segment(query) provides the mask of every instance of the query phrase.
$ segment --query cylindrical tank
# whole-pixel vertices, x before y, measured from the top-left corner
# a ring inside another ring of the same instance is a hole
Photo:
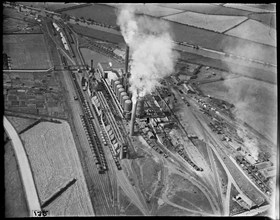
[[[128,120],[132,119],[131,118],[131,112],[125,112],[125,118]]]
[[[121,105],[123,109],[124,107],[124,102],[130,98],[126,95],[124,96],[123,96],[121,100]]]
[[[143,98],[139,98],[138,101],[136,108],[136,117],[139,117],[143,115],[144,111],[144,99]]]
[[[124,96],[127,96],[127,94],[124,90],[124,92],[121,92],[120,95],[119,102],[122,107],[122,103]]]
[[[130,112],[132,108],[132,101],[128,99],[128,101],[127,99],[124,103],[124,111],[126,112]]]
[[[114,93],[116,93],[116,89],[117,85],[121,84],[120,83],[119,79],[118,81],[117,79],[114,83],[113,89]]]
[[[130,99],[132,98],[132,92],[128,91],[127,93]]]
[[[120,84],[116,86],[116,92],[115,93],[118,100],[120,89],[123,89],[123,86]]]
[[[120,103],[121,101],[121,94],[124,93],[125,93],[125,89],[124,88],[120,88],[118,92],[118,99]]]

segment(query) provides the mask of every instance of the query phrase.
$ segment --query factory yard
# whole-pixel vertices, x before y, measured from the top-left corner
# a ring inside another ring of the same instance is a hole
[[[12,124],[24,147],[36,188],[40,210],[50,216],[246,216],[262,214],[274,218],[274,210],[278,169],[276,147],[277,143],[276,130],[277,107],[276,90],[276,33],[275,22],[271,20],[275,14],[275,5],[248,5],[218,4],[183,4],[169,3],[137,4],[133,11],[129,5],[110,3],[23,3],[4,2],[3,92],[5,116]],[[29,216],[31,211],[30,195],[21,172],[26,172],[15,156],[18,145],[12,145],[8,135],[4,131],[5,169],[5,217]]]

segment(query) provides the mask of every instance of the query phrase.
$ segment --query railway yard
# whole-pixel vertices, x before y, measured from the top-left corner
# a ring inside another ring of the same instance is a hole
[[[254,39],[248,45],[263,48],[265,54],[269,54],[271,62],[264,56],[233,52],[226,46],[221,50],[218,44],[207,47],[207,40],[195,39],[196,32],[210,33],[208,37],[223,36],[223,45],[231,39],[236,43],[241,31],[232,31],[240,24],[252,19],[257,12],[251,12],[216,4],[198,7],[189,5],[179,8],[174,3],[168,7],[158,4],[145,13],[145,6],[137,8],[137,17],[147,13],[147,19],[165,19],[174,32],[173,49],[178,55],[174,61],[174,71],[159,79],[157,87],[144,96],[137,96],[130,90],[134,58],[133,48],[127,45],[119,26],[116,10],[121,7],[115,4],[51,3],[40,4],[4,2],[4,16],[3,81],[4,115],[14,128],[23,145],[27,156],[41,209],[36,211],[52,216],[241,216],[265,215],[274,218],[277,214],[277,196],[279,172],[277,145],[277,129],[276,68],[273,43],[266,44],[268,37]],[[22,181],[22,169],[18,168],[19,157],[13,149],[11,131],[5,127],[4,135],[5,151],[5,217],[22,217],[35,216],[25,197],[26,190]],[[205,9],[213,22],[198,20]],[[230,15],[220,26],[214,23],[226,15]],[[184,38],[182,34],[192,30],[193,34]],[[240,42],[250,41],[245,37],[240,37]],[[225,31],[235,35],[224,35]],[[256,19],[252,23],[263,21]],[[187,15],[190,20],[185,22]]]

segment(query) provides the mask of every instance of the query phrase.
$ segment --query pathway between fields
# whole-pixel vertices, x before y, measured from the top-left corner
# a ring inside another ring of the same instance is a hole
[[[27,202],[30,213],[30,216],[32,216],[32,212],[33,210],[40,211],[41,209],[39,200],[34,181],[32,174],[30,165],[24,148],[20,138],[17,133],[15,129],[6,117],[4,115],[4,128],[8,135],[11,140],[14,149],[18,164],[20,173],[24,188]]]

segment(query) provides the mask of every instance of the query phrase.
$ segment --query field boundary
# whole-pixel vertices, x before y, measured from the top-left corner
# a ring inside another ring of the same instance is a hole
[[[251,19],[249,18],[246,19],[238,24],[237,24],[222,32],[220,33],[224,34],[228,31],[233,29],[237,27],[243,23],[244,23],[249,20]],[[244,39],[246,38],[241,38]]]

